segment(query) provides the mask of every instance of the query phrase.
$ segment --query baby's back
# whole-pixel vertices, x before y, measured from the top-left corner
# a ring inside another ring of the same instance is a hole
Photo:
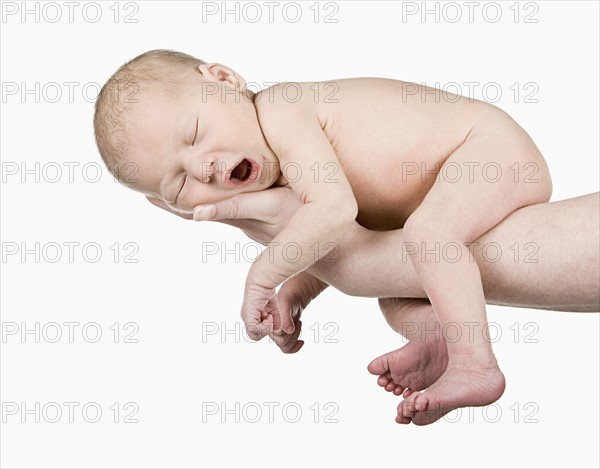
[[[396,80],[376,78],[357,78],[315,83],[281,84],[271,99],[282,95],[295,100],[299,86],[302,94],[300,105],[309,106],[313,109],[346,174],[358,202],[359,212],[357,221],[369,229],[384,230],[402,227],[407,218],[416,208],[431,187],[442,164],[458,146],[462,144],[475,122],[483,116],[499,110],[483,102]],[[319,168],[318,176],[323,182],[335,181],[335,168]]]

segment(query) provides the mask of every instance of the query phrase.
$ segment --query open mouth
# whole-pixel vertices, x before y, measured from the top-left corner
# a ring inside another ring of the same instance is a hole
[[[231,174],[230,179],[237,183],[244,182],[249,179],[252,173],[252,164],[248,159],[244,159],[232,170]]]
[[[228,183],[233,187],[237,187],[250,184],[257,181],[260,177],[261,171],[261,167],[255,160],[245,158],[235,166],[229,173]]]

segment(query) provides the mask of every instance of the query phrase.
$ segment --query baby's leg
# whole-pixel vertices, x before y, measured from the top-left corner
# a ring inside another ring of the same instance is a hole
[[[483,291],[479,270],[465,244],[474,240],[493,227],[514,210],[524,206],[548,201],[551,191],[551,184],[546,165],[539,151],[524,130],[502,111],[495,111],[475,125],[464,142],[447,160],[441,170],[441,175],[423,201],[406,223],[404,232],[407,251],[444,330],[454,332],[452,339],[446,337],[449,357],[447,368],[441,378],[423,393],[414,393],[399,405],[399,413],[418,424],[430,423],[457,407],[489,404],[499,398],[504,390],[504,376],[500,371],[492,351],[488,333]],[[532,166],[536,170],[535,179],[523,179],[531,173],[525,171]]]

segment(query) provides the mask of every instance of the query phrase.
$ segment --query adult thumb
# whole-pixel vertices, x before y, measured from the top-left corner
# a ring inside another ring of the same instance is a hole
[[[274,218],[277,214],[281,207],[281,200],[278,194],[271,194],[272,190],[261,191],[241,194],[207,205],[200,205],[195,207],[193,213],[193,218],[195,221],[248,219],[266,222]]]

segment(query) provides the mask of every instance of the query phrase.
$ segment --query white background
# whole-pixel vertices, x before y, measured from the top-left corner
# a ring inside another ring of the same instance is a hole
[[[467,410],[425,428],[394,424],[398,398],[383,392],[365,369],[371,359],[403,343],[384,323],[374,299],[351,298],[331,290],[311,304],[304,316],[305,348],[295,356],[285,356],[265,340],[255,345],[232,333],[220,340],[222,327],[236,328],[248,261],[201,256],[216,242],[231,248],[249,242],[241,232],[221,224],[186,222],[150,206],[143,197],[116,184],[105,171],[97,183],[90,183],[100,162],[93,138],[92,117],[96,87],[122,63],[145,51],[157,48],[175,49],[229,65],[251,82],[308,81],[367,76],[388,77],[443,87],[447,84],[479,83],[473,97],[480,98],[485,83],[492,101],[499,85],[503,97],[495,103],[514,117],[531,135],[548,160],[554,182],[554,201],[598,190],[598,15],[598,2],[541,1],[530,5],[499,2],[502,17],[493,24],[496,10],[479,1],[471,23],[467,4],[458,3],[463,18],[452,24],[458,10],[438,4],[440,15],[402,17],[403,2],[337,2],[336,23],[324,23],[324,15],[335,10],[320,4],[317,23],[310,2],[301,3],[302,19],[292,24],[293,8],[283,17],[281,1],[271,24],[265,4],[261,21],[250,23],[256,10],[245,10],[247,15],[203,18],[201,2],[136,2],[135,23],[123,22],[134,6],[117,5],[120,16],[115,23],[113,2],[100,2],[101,19],[94,23],[95,9],[80,1],[69,23],[68,6],[58,2],[63,17],[52,24],[58,10],[38,4],[40,15],[2,17],[1,80],[3,85],[1,125],[2,186],[1,205],[3,249],[39,246],[45,257],[10,255],[1,263],[1,307],[3,328],[60,323],[64,337],[50,344],[57,331],[47,326],[38,344],[34,335],[5,335],[1,351],[1,399],[7,410],[15,402],[18,414],[2,413],[1,464],[9,467],[598,467],[599,316],[489,307],[489,319],[499,324],[502,336],[494,346],[509,386],[494,408]],[[37,424],[33,413],[20,416],[24,406],[34,410],[36,404],[78,402],[71,424],[65,405],[59,422],[50,406]],[[98,263],[86,261],[80,247],[95,242],[103,249]],[[80,409],[89,402],[103,410],[98,423],[87,423]],[[127,242],[136,244],[135,263],[124,263]],[[22,182],[21,163],[31,170],[39,162],[39,183],[31,173]],[[535,103],[526,102],[526,83],[536,83]],[[63,245],[62,257],[56,264],[47,261],[57,253],[49,243]],[[96,322],[103,335],[95,344],[93,323],[82,336],[82,326]],[[135,326],[137,343],[124,343],[124,334]],[[65,322],[79,322],[71,344]],[[65,162],[79,162],[71,183]],[[67,242],[77,243],[72,264],[68,259]],[[122,423],[135,405],[137,423]],[[111,407],[116,401],[121,410],[116,424]],[[22,8],[22,3],[4,2],[3,9]],[[271,421],[265,402],[276,403]],[[65,82],[76,82],[71,100]],[[121,333],[116,344],[112,324],[117,323]],[[119,262],[114,260],[114,243],[119,243]],[[256,406],[261,404],[262,416],[255,424]],[[54,184],[56,164],[64,171]],[[237,416],[219,411],[240,408]],[[218,414],[206,414],[213,402]],[[514,83],[522,92],[515,100]],[[303,415],[293,424],[298,408]],[[63,96],[55,102],[57,87]]]

